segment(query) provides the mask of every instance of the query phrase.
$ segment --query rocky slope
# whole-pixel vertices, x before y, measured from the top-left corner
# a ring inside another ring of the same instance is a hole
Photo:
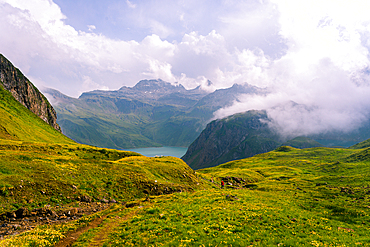
[[[21,73],[19,69],[15,68],[12,63],[0,54],[0,84],[8,91],[12,94],[15,99],[47,123],[60,132],[60,127],[57,123],[57,118],[56,113],[54,109],[43,94]]]

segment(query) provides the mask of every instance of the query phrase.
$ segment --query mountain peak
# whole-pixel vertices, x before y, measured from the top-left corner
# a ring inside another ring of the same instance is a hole
[[[162,81],[164,80],[159,79],[155,80],[154,79],[150,80],[142,80],[137,83],[133,88],[133,89],[143,91],[152,93],[155,92],[159,92],[164,90],[166,91],[170,90],[171,91],[180,91],[187,90],[180,84],[174,85],[168,82]]]

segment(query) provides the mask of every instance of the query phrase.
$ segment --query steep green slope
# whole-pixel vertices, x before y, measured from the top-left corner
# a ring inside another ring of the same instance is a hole
[[[74,142],[62,134],[46,123],[33,113],[17,101],[15,100],[13,96],[0,85],[0,139],[4,139],[36,142],[59,143],[70,144]]]
[[[78,144],[66,137],[43,121],[14,99],[9,92],[0,87],[0,205],[0,224],[9,227],[11,219],[14,223],[14,210],[25,210],[29,212],[37,210],[65,210],[69,208],[84,212],[83,206],[89,202],[101,205],[109,201],[123,203],[140,198],[177,192],[193,191],[198,188],[205,188],[204,182],[197,177],[192,169],[181,160],[173,157],[147,158],[136,153],[99,148]],[[15,246],[29,246],[33,244],[37,246],[55,246],[47,243],[58,240],[62,235],[50,237],[47,235],[56,231],[47,231],[41,234],[47,238],[38,243],[38,236],[33,236],[29,239],[10,245]],[[11,229],[17,231],[22,228],[31,229],[27,225],[29,219],[25,218],[26,226],[22,223],[22,227],[15,225]],[[0,246],[8,246],[7,241],[0,236]],[[88,216],[76,224],[86,224]],[[54,216],[48,214],[47,219],[49,223],[51,218],[58,221]],[[71,228],[59,225],[65,231]],[[7,230],[3,227],[1,234],[6,234]],[[16,220],[20,220],[17,213]]]
[[[125,201],[135,198],[164,193],[170,193],[181,190],[190,190],[202,183],[195,176],[193,171],[180,159],[170,157],[154,158],[147,158],[136,153],[98,148],[90,146],[78,144],[62,134],[33,113],[14,98],[12,94],[0,85],[0,202],[2,206],[0,214],[7,210],[12,210],[22,207],[39,207],[43,205],[63,204],[77,201],[86,196],[93,201],[99,201],[104,198]],[[97,106],[102,102],[98,102],[93,106]],[[91,113],[83,113],[87,116]]]
[[[369,122],[365,122],[359,129],[349,132],[331,131],[317,135],[299,136],[289,140],[285,134],[281,134],[274,126],[274,120],[270,119],[265,111],[259,111],[251,110],[246,112],[232,115],[222,119],[215,120],[208,124],[198,137],[189,147],[186,154],[181,158],[186,162],[194,169],[198,169],[215,166],[229,161],[246,158],[258,154],[271,151],[279,146],[290,146],[298,148],[306,148],[327,146],[332,147],[337,145],[346,147],[352,144],[370,137],[370,126]],[[353,146],[359,148],[366,147],[367,142]]]
[[[216,120],[208,124],[206,128],[194,142],[189,147],[186,154],[181,158],[194,169],[199,169],[218,165],[228,161],[252,156],[256,154],[271,151],[281,143],[279,135],[270,129],[267,123],[268,119],[265,111],[250,111],[243,113],[234,115],[220,120]]]
[[[54,90],[47,90],[46,93],[53,96],[57,102],[55,105],[58,115],[58,122],[63,129],[63,133],[80,143],[88,144],[103,147],[124,149],[136,147],[171,146],[187,146],[194,140],[202,127],[202,121],[198,118],[187,115],[188,109],[195,104],[196,100],[204,94],[202,91],[198,93],[188,91],[162,82],[154,88],[150,88],[155,81],[150,81],[150,84],[145,84],[147,81],[143,81],[137,84],[137,88],[122,88],[118,91],[104,92],[97,91],[93,92],[85,93],[77,99],[67,97]],[[146,90],[154,90],[152,95],[146,95]],[[181,90],[178,92],[171,92],[171,90]]]
[[[60,132],[60,126],[56,122],[56,113],[54,109],[43,94],[23,75],[21,71],[14,66],[10,61],[0,54],[0,85],[5,89],[11,93],[16,100],[51,126]]]

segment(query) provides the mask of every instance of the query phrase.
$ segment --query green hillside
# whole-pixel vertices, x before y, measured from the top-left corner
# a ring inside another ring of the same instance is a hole
[[[349,148],[353,149],[357,149],[366,148],[370,147],[370,139],[366,140],[357,144],[354,145]]]
[[[269,127],[268,123],[269,119],[265,111],[258,111],[253,110],[237,114],[221,119],[215,120],[208,124],[206,128],[201,133],[197,139],[190,145],[186,153],[182,158],[187,164],[195,170],[218,165],[229,161],[253,156],[253,155],[270,151],[278,147],[281,142],[278,134]]]
[[[0,214],[10,210],[15,210],[21,207],[36,208],[42,205],[48,205],[65,204],[77,201],[83,196],[87,196],[93,201],[99,201],[104,198],[108,200],[114,199],[121,202],[156,194],[184,190],[191,190],[199,182],[194,173],[184,162],[179,159],[171,157],[149,158],[130,152],[98,148],[85,145],[67,144],[46,144],[3,140],[0,145],[0,185],[1,191],[0,202],[3,206],[0,210]]]
[[[307,137],[301,136],[299,137],[293,138],[293,139],[286,142],[281,145],[282,146],[289,146],[302,149],[305,148],[319,147],[323,147],[325,145],[323,145],[318,142]]]
[[[14,98],[10,93],[3,88],[0,83],[0,143],[1,139],[25,141],[30,142],[58,143],[69,144],[75,143],[73,141],[57,131],[34,114],[17,101]]]
[[[68,97],[54,90],[44,90],[57,102],[54,106],[58,114],[58,123],[62,127],[63,133],[77,142],[102,147],[122,149],[138,147],[183,146],[187,146],[196,138],[203,126],[204,119],[190,114],[193,105],[207,93],[200,90],[187,90],[181,86],[175,86],[160,80],[140,81],[135,87],[130,88],[124,87],[116,91],[96,91],[84,93],[77,99]]]
[[[155,196],[150,196],[150,200],[137,200],[134,208],[117,205],[97,215],[104,219],[99,225],[95,224],[97,217],[89,217],[63,225],[43,226],[4,241],[4,245],[32,246],[43,241],[51,246],[59,241],[69,239],[68,230],[89,226],[89,230],[82,230],[80,235],[71,242],[77,246],[370,246],[370,210],[370,162],[369,149],[346,149],[320,148],[298,149],[284,146],[273,151],[246,159],[229,162],[216,167],[199,170],[193,175],[204,178],[201,186],[192,193],[186,192]],[[130,158],[123,158],[111,163],[115,165],[121,162],[126,163]],[[195,189],[195,177],[190,180],[184,180],[185,184],[192,184]],[[225,189],[220,189],[220,180],[225,180]],[[147,167],[152,166],[151,162],[156,159],[152,157]],[[156,174],[157,179],[164,175]],[[180,180],[188,175],[179,177]]]
[[[186,153],[182,158],[187,164],[195,170],[219,165],[226,162],[251,157],[257,154],[265,153],[271,151],[280,146],[289,146],[299,148],[324,147],[348,147],[358,142],[365,140],[370,137],[370,125],[368,121],[358,129],[351,132],[331,131],[322,134],[294,137],[282,135],[276,128],[270,127],[273,120],[269,118],[265,110],[250,110],[245,112],[236,114],[210,122],[193,143],[188,148]],[[362,148],[368,146],[368,141],[353,146],[353,148]]]
[[[181,160],[173,157],[148,158],[133,152],[121,151],[94,147],[76,143],[53,128],[14,99],[12,95],[0,86],[0,226],[0,246],[8,246],[7,241],[2,241],[5,233],[6,237],[31,228],[30,224],[42,225],[45,220],[61,221],[69,209],[77,210],[82,213],[87,210],[100,210],[111,206],[112,201],[118,205],[129,205],[130,201],[152,196],[189,191],[205,187],[203,182],[195,175],[194,171]],[[32,218],[32,214],[26,213],[30,218],[19,218],[19,212],[54,212],[46,217]],[[50,246],[43,240],[34,242],[29,240],[9,246]],[[89,222],[84,218],[82,222]],[[48,233],[44,237],[49,238]],[[56,214],[59,210],[61,215]],[[94,214],[93,218],[99,214]]]

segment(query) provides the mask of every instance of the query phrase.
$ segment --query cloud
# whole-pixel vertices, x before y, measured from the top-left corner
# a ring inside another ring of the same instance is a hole
[[[365,37],[369,37],[370,27],[370,18],[363,9],[370,6],[362,1],[356,1],[349,3],[345,1],[308,1],[304,2],[288,1],[274,1],[278,7],[280,14],[280,34],[287,47],[286,53],[279,58],[272,59],[259,54],[255,60],[242,57],[242,61],[252,61],[255,80],[268,87],[271,93],[267,95],[246,95],[240,96],[240,100],[227,109],[222,109],[214,115],[218,118],[252,109],[266,109],[269,116],[272,120],[270,124],[286,136],[304,135],[321,133],[332,130],[351,131],[360,127],[370,116],[370,101],[368,96],[370,92],[369,69],[369,43]],[[245,50],[245,54],[251,53]],[[244,68],[249,67],[245,63]],[[259,60],[263,62],[254,62]]]
[[[96,29],[96,26],[92,25],[88,25],[88,30],[91,32]]]
[[[12,1],[11,4],[1,3],[1,30],[9,34],[0,41],[1,47],[6,47],[5,55],[11,59],[15,65],[20,67],[31,78],[37,78],[38,86],[51,86],[73,96],[77,96],[85,91],[102,88],[119,88],[127,81],[122,81],[122,77],[129,79],[129,84],[133,84],[140,80],[146,71],[156,70],[156,75],[162,75],[154,65],[159,63],[165,58],[171,55],[171,44],[161,40],[155,35],[146,37],[142,42],[113,40],[99,34],[89,33],[78,31],[63,22],[65,16],[60,12],[60,8],[50,1],[33,1],[33,4],[26,4],[32,1]],[[160,66],[166,75],[169,66]],[[85,83],[88,76],[94,83]],[[45,11],[52,14],[42,15]],[[31,67],[32,61],[37,61]]]
[[[170,29],[172,28],[167,27],[167,26],[160,22],[155,20],[151,20],[150,23],[151,31],[152,33],[157,35],[162,38],[166,38],[172,34],[175,33]]]
[[[133,4],[131,1],[127,0],[126,1],[128,7],[133,9],[136,8],[136,4]]]
[[[36,78],[37,86],[52,87],[72,96],[77,96],[86,90],[92,90],[100,88],[118,89],[123,85],[131,86],[141,79],[161,78],[171,82],[180,81],[187,87],[192,88],[209,79],[214,82],[213,88],[227,87],[236,82],[242,83],[246,79],[240,73],[245,62],[240,59],[247,51],[227,48],[225,37],[215,30],[211,30],[208,34],[204,35],[195,32],[185,33],[179,42],[170,42],[162,38],[161,35],[165,37],[172,31],[163,26],[159,22],[153,22],[152,26],[158,26],[157,30],[158,34],[147,35],[142,41],[110,39],[102,34],[80,31],[65,23],[67,17],[62,12],[58,5],[48,0],[35,0],[31,1],[13,0],[8,0],[1,3],[2,33],[8,33],[7,38],[0,41],[1,46],[6,48],[4,53],[12,62],[18,66],[31,78]],[[86,84],[85,79],[87,75],[94,83]],[[95,30],[95,25],[89,25],[90,31]],[[163,30],[158,32],[158,28]]]
[[[270,93],[266,95],[241,95],[239,100],[232,106],[218,111],[215,116],[220,117],[252,109],[267,109],[274,127],[286,135],[316,133],[332,129],[347,131],[357,128],[369,117],[370,69],[370,17],[367,12],[370,7],[370,2],[358,0],[350,1],[329,0],[295,1],[291,0],[249,1],[230,0],[226,1],[145,1],[137,2],[112,0],[106,9],[99,9],[99,23],[91,19],[82,27],[90,29],[86,32],[73,27],[73,22],[53,0],[0,0],[0,32],[4,34],[0,40],[1,52],[39,86],[55,88],[71,96],[79,96],[82,92],[97,89],[117,89],[124,85],[132,86],[142,79],[161,78],[172,83],[179,82],[189,89],[199,85],[209,90],[245,83],[261,87],[268,87]],[[101,26],[103,22],[111,24],[109,35],[97,31],[106,32]],[[213,85],[208,85],[208,80],[212,81]]]

